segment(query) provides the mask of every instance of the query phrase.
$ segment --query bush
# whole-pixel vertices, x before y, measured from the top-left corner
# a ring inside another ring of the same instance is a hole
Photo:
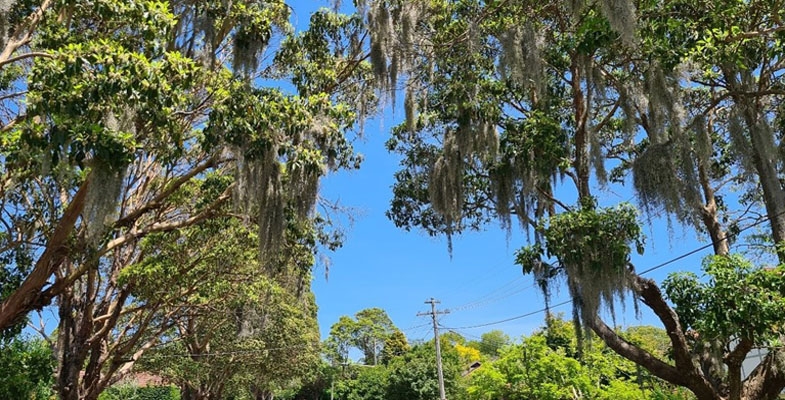
[[[125,384],[116,386],[110,387],[99,396],[99,400],[180,400],[181,398],[179,389],[174,386],[155,386],[141,387],[131,384]]]
[[[49,347],[42,340],[32,340],[19,337],[7,341],[0,340],[0,376],[0,399],[47,399],[52,396],[52,386],[55,367],[55,360]]]

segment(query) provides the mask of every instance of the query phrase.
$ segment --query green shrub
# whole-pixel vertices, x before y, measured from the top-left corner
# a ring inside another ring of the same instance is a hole
[[[99,396],[99,400],[181,400],[180,392],[178,388],[174,386],[155,386],[141,387],[131,384],[124,384],[110,387]]]

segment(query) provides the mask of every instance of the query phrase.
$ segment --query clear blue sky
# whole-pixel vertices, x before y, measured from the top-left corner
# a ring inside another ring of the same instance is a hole
[[[396,115],[388,110],[382,118],[366,123],[364,138],[356,143],[356,149],[367,157],[359,171],[343,172],[329,176],[322,184],[322,195],[359,211],[356,221],[350,228],[343,248],[329,255],[330,265],[327,278],[323,267],[316,270],[313,286],[319,308],[319,323],[323,338],[329,333],[329,328],[342,315],[352,315],[363,308],[378,307],[384,309],[410,340],[431,339],[432,332],[428,317],[416,317],[417,312],[429,310],[424,300],[434,297],[441,301],[441,309],[451,309],[451,313],[440,317],[440,324],[450,327],[472,326],[506,319],[542,309],[545,304],[530,275],[525,277],[513,263],[515,250],[526,243],[526,236],[517,230],[510,236],[496,225],[488,226],[485,232],[467,234],[454,239],[454,252],[450,258],[444,238],[432,238],[422,233],[399,230],[384,216],[390,200],[394,173],[397,169],[398,159],[385,151],[384,144],[390,129],[402,119],[401,111]],[[664,221],[654,223],[655,228],[646,228],[647,248],[644,256],[632,259],[640,271],[704,245],[695,240],[695,234],[678,226],[671,233]],[[457,330],[471,340],[492,329],[501,329],[515,339],[543,325],[543,313],[491,326]],[[711,251],[705,250],[647,275],[659,281],[672,271],[687,269],[696,270],[703,256]],[[310,13],[320,7],[327,5],[327,1],[294,1],[295,23],[300,28],[306,26]],[[621,325],[654,324],[657,320],[645,311],[641,320],[636,320],[630,311],[616,321]],[[597,193],[602,203],[615,203],[629,199],[632,193],[627,189],[621,193]],[[554,295],[553,305],[567,299],[566,288]],[[553,310],[570,314],[569,306],[563,306]]]

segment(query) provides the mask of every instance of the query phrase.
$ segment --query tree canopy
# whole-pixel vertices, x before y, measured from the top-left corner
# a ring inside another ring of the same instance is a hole
[[[573,301],[576,324],[597,335],[615,351],[667,381],[689,388],[699,399],[774,399],[785,386],[776,331],[748,329],[722,316],[700,310],[734,301],[719,276],[734,276],[740,293],[758,293],[777,286],[778,265],[769,275],[729,254],[737,240],[755,241],[773,260],[784,261],[779,244],[785,239],[785,192],[782,187],[783,165],[777,149],[782,145],[783,3],[776,1],[700,3],[647,1],[548,2],[442,1],[427,2],[363,1],[370,34],[372,62],[383,87],[405,82],[406,121],[393,129],[387,148],[402,156],[388,216],[399,227],[452,236],[497,220],[508,229],[519,227],[530,235],[530,242],[519,251],[517,261],[542,286],[547,300],[554,278],[564,278]],[[712,283],[704,286],[689,278],[673,278],[669,300],[653,280],[643,277],[630,262],[630,253],[644,250],[640,215],[631,204],[609,204],[600,193],[630,186],[644,217],[664,217],[710,240],[716,255],[727,260],[709,262]],[[652,309],[670,334],[674,362],[669,362],[623,339],[605,321],[627,297]],[[764,325],[779,326],[780,318],[765,312],[778,307],[779,292],[746,309]],[[771,349],[762,363],[743,380],[740,363],[755,345]],[[699,357],[707,346],[719,346],[713,357]],[[701,326],[690,324],[689,314],[702,315]],[[751,235],[750,228],[768,226],[766,232]],[[691,299],[691,287],[700,291],[702,300]]]
[[[54,305],[58,310],[56,391],[62,399],[92,399],[147,357],[185,355],[169,374],[195,397],[222,396],[226,379],[259,397],[269,395],[318,362],[316,350],[293,354],[286,368],[265,371],[270,348],[290,349],[315,342],[315,305],[308,285],[318,251],[340,247],[341,239],[329,216],[318,212],[320,178],[333,171],[358,168],[362,158],[351,145],[362,119],[381,109],[381,99],[401,95],[406,120],[392,129],[386,148],[401,156],[388,216],[396,226],[448,237],[483,228],[493,221],[530,235],[515,257],[523,272],[532,275],[548,300],[554,284],[564,283],[572,299],[576,338],[550,332],[511,346],[490,345],[483,352],[499,354],[498,368],[479,375],[494,394],[510,389],[497,384],[518,379],[520,366],[532,378],[507,396],[561,397],[592,390],[581,368],[602,368],[584,347],[583,338],[598,337],[613,351],[658,378],[691,391],[700,400],[775,399],[785,388],[782,339],[785,255],[785,116],[785,3],[781,0],[699,2],[646,0],[559,1],[455,0],[355,0],[352,16],[325,9],[312,14],[308,29],[296,34],[290,23],[291,7],[285,0],[200,1],[16,0],[0,5],[0,341],[17,336],[30,312]],[[341,320],[332,328],[326,356],[337,365],[347,362],[349,347],[358,348],[370,368],[357,373],[365,383],[345,390],[379,397],[383,386],[402,399],[434,396],[426,345],[408,348],[383,310],[368,309]],[[660,216],[708,241],[715,254],[704,261],[703,274],[675,274],[659,285],[630,260],[645,249],[645,225]],[[648,306],[666,329],[669,351],[647,344],[647,331],[622,332],[612,328],[618,305]],[[462,359],[474,352],[448,345],[449,378],[458,383]],[[201,355],[255,353],[237,368],[216,359],[204,364]],[[755,347],[768,351],[758,366],[742,377],[742,361]],[[630,191],[634,205],[608,200],[605,190]],[[563,386],[546,380],[548,368],[576,378]],[[734,254],[743,240],[757,250]],[[521,362],[519,352],[534,356]]]
[[[310,273],[319,250],[339,247],[341,238],[326,215],[317,213],[319,179],[332,171],[357,168],[361,159],[350,145],[358,118],[374,109],[377,100],[366,81],[371,73],[354,38],[359,32],[359,20],[324,9],[314,15],[308,29],[297,34],[289,23],[291,8],[285,1],[127,1],[123,0],[6,1],[0,11],[3,31],[0,55],[0,258],[0,330],[6,337],[17,334],[29,312],[55,304],[58,309],[56,390],[62,399],[92,399],[130,370],[154,347],[202,341],[193,337],[215,327],[216,340],[205,340],[228,353],[250,328],[262,336],[251,335],[255,352],[278,346],[315,342],[314,307],[310,292]],[[302,333],[302,337],[268,329],[280,323],[281,330]],[[253,293],[244,304],[235,295]],[[244,323],[226,319],[230,310]],[[314,347],[302,357],[314,360]],[[293,370],[303,365],[292,361]]]

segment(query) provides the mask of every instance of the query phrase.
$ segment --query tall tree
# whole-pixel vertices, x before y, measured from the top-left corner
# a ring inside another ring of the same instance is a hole
[[[510,337],[500,330],[492,330],[481,335],[481,339],[478,345],[479,352],[492,357],[496,356],[500,349],[509,344],[510,344]]]
[[[386,338],[381,355],[381,362],[386,364],[396,357],[404,354],[410,350],[410,346],[404,333],[399,330],[395,330],[390,336]]]
[[[262,267],[255,251],[256,235],[229,219],[230,225],[213,222],[175,234],[156,238],[148,236],[148,249],[159,248],[157,255],[127,268],[121,276],[122,280],[133,281],[140,289],[133,294],[138,305],[154,303],[161,304],[159,308],[146,307],[148,312],[158,313],[151,325],[165,328],[162,338],[151,335],[159,344],[142,354],[141,367],[162,376],[181,386],[184,399],[217,399],[232,396],[263,396],[288,385],[317,365],[319,351],[314,299],[307,282],[310,278],[310,263],[304,269],[289,257],[280,257],[281,266]],[[288,243],[283,254],[296,252],[298,243]],[[197,264],[184,269],[183,260]]]
[[[357,160],[344,134],[354,122],[355,113],[336,97],[337,90],[347,90],[352,102],[365,104],[352,79],[362,74],[356,51],[348,45],[352,22],[324,12],[309,40],[291,37],[273,65],[260,63],[273,37],[292,32],[288,24],[289,8],[284,2],[234,2],[228,7],[219,2],[133,2],[102,0],[86,2],[18,2],[4,15],[15,33],[5,44],[1,66],[5,79],[2,161],[3,255],[7,260],[5,278],[16,286],[2,288],[5,294],[0,309],[0,328],[7,329],[28,313],[47,304],[97,268],[107,254],[134,254],[133,245],[146,235],[185,227],[215,216],[217,210],[236,194],[238,211],[265,210],[253,213],[264,234],[259,235],[263,249],[275,247],[289,209],[300,219],[308,216],[316,199],[317,179],[331,169],[356,166]],[[208,204],[187,208],[176,202],[181,188],[209,172],[232,175],[237,180]],[[258,77],[288,78],[300,85],[298,95],[257,85],[266,81]],[[292,63],[294,54],[324,63],[319,75]]]
[[[736,321],[723,333],[705,330],[711,320],[689,325],[676,312],[699,315],[706,301],[674,296],[675,311],[654,281],[640,275],[630,263],[630,253],[644,250],[637,212],[630,204],[599,204],[595,194],[612,185],[631,184],[644,211],[651,216],[664,215],[706,236],[723,262],[714,260],[708,274],[736,274],[743,293],[778,287],[776,274],[761,274],[728,256],[731,244],[750,224],[769,226],[764,242],[774,254],[783,237],[783,165],[775,150],[781,147],[783,90],[783,4],[779,1],[700,3],[648,1],[530,2],[441,0],[428,2],[358,1],[369,32],[371,57],[380,87],[393,92],[404,78],[406,122],[394,128],[387,148],[403,156],[389,216],[397,226],[448,236],[480,227],[495,218],[511,230],[514,216],[533,241],[518,253],[517,262],[541,284],[548,300],[549,281],[564,276],[572,299],[577,327],[596,333],[610,348],[668,382],[689,388],[699,399],[774,399],[785,387],[776,338],[785,322],[783,313],[766,314],[764,310],[778,308],[780,291],[765,299],[766,307],[749,308],[748,318],[765,321],[767,332],[746,329]],[[654,311],[667,330],[673,352],[672,363],[621,337],[604,320],[614,316],[615,307],[629,295]],[[745,380],[741,375],[741,362],[755,346],[769,347],[771,352]],[[733,301],[720,283],[709,285],[701,295]],[[710,357],[699,357],[707,346],[721,349]],[[688,329],[704,329],[694,336]]]
[[[351,347],[360,350],[364,356],[363,361],[366,365],[376,365],[381,362],[382,354],[385,344],[398,330],[384,310],[377,308],[369,308],[357,312],[354,319],[344,315],[331,327],[330,334],[326,344],[329,358],[338,363],[348,362],[348,354]]]
[[[264,268],[278,264],[271,255],[280,253],[290,232],[306,244],[308,256],[296,255],[296,264],[309,268],[313,261],[311,251],[318,242],[332,243],[329,232],[304,228],[325,223],[314,213],[319,178],[332,170],[357,167],[359,161],[347,137],[357,116],[353,109],[373,109],[374,100],[364,88],[368,67],[362,63],[362,50],[353,44],[359,22],[324,10],[313,17],[311,30],[295,36],[289,23],[290,7],[283,1],[152,1],[82,0],[66,1],[18,1],[2,11],[3,24],[11,34],[0,43],[1,102],[0,139],[0,259],[3,263],[0,305],[0,331],[16,328],[29,312],[56,302],[59,308],[58,353],[60,359],[58,389],[63,399],[93,398],[161,338],[180,311],[175,293],[186,295],[198,289],[198,280],[177,281],[169,275],[167,296],[141,301],[139,282],[121,279],[122,272],[155,256],[161,248],[145,248],[143,241],[150,236],[172,234],[215,219],[234,218],[258,230],[257,257]],[[177,272],[188,278],[188,269],[200,264],[198,258],[182,260]],[[295,86],[290,92],[280,89],[283,80]]]

